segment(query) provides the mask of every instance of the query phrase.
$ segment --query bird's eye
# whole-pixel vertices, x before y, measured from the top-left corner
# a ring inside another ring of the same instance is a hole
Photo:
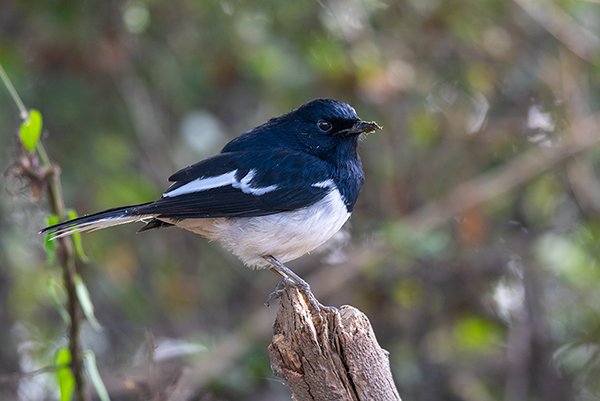
[[[325,132],[327,132],[331,130],[332,126],[333,125],[329,122],[325,120],[319,120],[317,123],[318,128],[322,131]]]

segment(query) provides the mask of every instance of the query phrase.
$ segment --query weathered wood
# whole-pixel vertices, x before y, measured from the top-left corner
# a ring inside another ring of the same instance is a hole
[[[291,390],[293,401],[326,401],[343,400],[364,401],[368,400],[385,401],[399,401],[400,397],[394,383],[389,366],[388,353],[379,346],[367,317],[355,307],[343,306],[339,309],[320,308],[316,310],[299,290],[294,288],[285,288],[280,299],[280,305],[274,327],[274,334],[269,349],[272,370],[275,375],[283,379]]]

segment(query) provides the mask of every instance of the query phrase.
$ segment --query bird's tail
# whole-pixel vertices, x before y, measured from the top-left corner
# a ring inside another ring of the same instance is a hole
[[[73,219],[68,221],[44,228],[39,232],[42,234],[48,234],[52,240],[79,232],[88,232],[127,223],[139,221],[147,222],[155,216],[151,214],[144,214],[141,209],[153,202],[143,204],[116,208]]]

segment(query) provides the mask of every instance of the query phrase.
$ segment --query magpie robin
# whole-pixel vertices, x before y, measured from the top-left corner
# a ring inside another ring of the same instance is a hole
[[[362,121],[349,104],[333,99],[315,99],[284,115],[274,118],[234,139],[223,148],[220,154],[184,168],[168,178],[172,183],[159,200],[137,205],[116,208],[85,216],[45,228],[40,232],[47,233],[53,239],[79,232],[92,231],[131,222],[146,222],[140,231],[169,226],[177,226],[219,242],[252,268],[270,268],[286,279],[308,290],[308,285],[283,264],[306,254],[331,238],[346,222],[355,205],[363,180],[363,171],[357,151],[358,136],[381,129],[375,122]]]

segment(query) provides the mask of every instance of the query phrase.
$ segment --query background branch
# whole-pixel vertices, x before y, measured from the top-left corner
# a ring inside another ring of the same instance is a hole
[[[58,259],[63,275],[63,281],[67,297],[67,303],[66,307],[69,318],[68,334],[69,342],[68,346],[71,357],[71,370],[73,375],[75,387],[75,396],[78,401],[86,401],[85,384],[83,374],[83,360],[80,339],[80,326],[81,312],[77,295],[75,279],[77,274],[76,257],[72,237],[58,239],[57,251]],[[16,174],[28,178],[33,194],[37,194],[41,187],[45,186],[51,212],[62,221],[66,220],[68,216],[65,207],[62,192],[59,167],[51,163],[43,144],[36,138],[32,148],[28,150],[21,146],[22,153],[18,158],[15,170]],[[19,111],[24,124],[29,119],[29,113],[5,71],[0,64],[0,78],[8,90]]]
[[[438,227],[451,219],[472,208],[482,204],[523,184],[547,170],[582,152],[591,149],[600,142],[600,136],[597,135],[599,125],[597,114],[578,121],[569,128],[569,132],[578,133],[572,135],[570,140],[553,144],[549,147],[535,147],[523,153],[504,165],[492,171],[481,174],[474,178],[463,182],[455,186],[450,192],[440,199],[428,203],[407,216],[404,221],[407,226],[419,231],[427,231]]]
[[[58,239],[58,247],[57,251],[59,263],[61,267],[63,275],[63,282],[65,287],[67,298],[67,309],[69,317],[69,348],[71,355],[71,366],[75,382],[75,389],[76,399],[82,401],[86,401],[85,384],[83,374],[83,364],[82,349],[80,339],[80,325],[81,313],[77,295],[75,280],[77,274],[76,257],[71,237]],[[66,220],[67,216],[65,210],[60,179],[60,171],[57,166],[50,169],[51,173],[46,183],[47,187],[47,194],[50,204],[50,209],[62,221]]]

